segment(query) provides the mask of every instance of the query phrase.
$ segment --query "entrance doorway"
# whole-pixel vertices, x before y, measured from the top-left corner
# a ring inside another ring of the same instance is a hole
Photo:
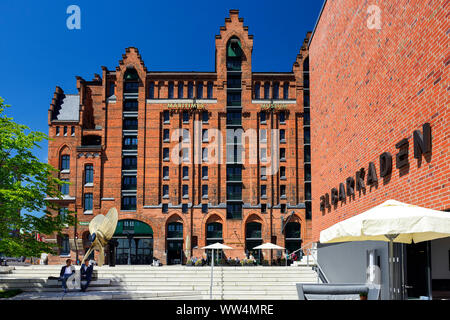
[[[301,248],[302,243],[301,234],[301,227],[300,223],[294,222],[290,222],[286,224],[285,231],[285,247],[287,251],[288,255],[295,251]],[[302,252],[297,252],[296,254],[299,258],[300,259],[302,255]]]
[[[135,265],[152,264],[153,260],[153,231],[151,227],[145,223],[137,220],[120,220],[117,225],[116,230],[112,239],[115,244],[112,249],[113,251],[111,255],[115,260],[115,264],[119,265],[124,265],[128,264]],[[114,264],[112,260],[110,264]]]
[[[261,229],[262,229],[261,223],[257,222],[251,222],[246,224],[246,252],[248,255],[248,257],[253,256],[257,262],[257,263],[261,264],[262,257],[261,252],[261,250],[255,249],[257,250],[253,249],[253,248],[262,244],[263,242]]]
[[[207,234],[206,241],[206,246],[214,244],[218,242],[223,244],[223,231],[222,224],[217,222],[212,222],[214,223],[208,223],[207,225],[206,236]],[[224,256],[223,250],[214,250],[214,264],[218,266],[219,262]],[[210,264],[212,256],[212,250],[208,249],[206,251],[208,264],[209,263]]]
[[[431,275],[430,271],[431,266],[430,255],[430,242],[428,241],[406,245],[406,275],[405,280],[407,299],[418,299],[422,296],[431,296],[430,287]]]
[[[167,229],[167,264],[170,265],[178,264],[182,264],[184,259],[183,246],[184,243],[183,238],[183,224],[179,222],[173,222],[168,224]]]

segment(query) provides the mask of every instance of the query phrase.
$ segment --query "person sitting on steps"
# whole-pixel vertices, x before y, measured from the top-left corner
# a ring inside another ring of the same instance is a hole
[[[64,290],[64,293],[67,293],[67,279],[72,276],[75,272],[75,270],[74,266],[71,265],[72,261],[71,259],[67,259],[66,261],[66,265],[61,268],[60,275],[60,279],[62,282],[62,286]]]
[[[85,260],[85,262],[81,267],[80,272],[81,270],[81,280],[84,281],[82,280],[86,281],[86,284],[85,285],[81,284],[81,291],[84,292],[86,291],[90,283],[92,278],[93,268],[93,264],[89,265],[89,260]]]

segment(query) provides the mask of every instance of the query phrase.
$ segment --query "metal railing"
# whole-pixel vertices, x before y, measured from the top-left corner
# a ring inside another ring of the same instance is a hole
[[[303,251],[306,251],[307,266],[309,266],[310,265],[309,260],[310,256],[313,260],[314,265],[315,263],[315,267],[313,267],[317,273],[318,275],[318,282],[320,278],[321,281],[322,279],[322,283],[330,283],[325,273],[318,262],[313,253],[313,251],[317,251],[317,248],[313,248],[312,245],[316,242],[309,242],[298,249],[289,254],[289,256],[290,256],[300,251],[302,251],[302,255],[300,256],[303,256]]]

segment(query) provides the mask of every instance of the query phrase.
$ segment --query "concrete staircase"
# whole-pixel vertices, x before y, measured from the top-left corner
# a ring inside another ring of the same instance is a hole
[[[209,266],[202,267],[184,266],[165,266],[161,267],[145,266],[118,266],[114,267],[104,266],[95,268],[98,273],[98,282],[92,282],[87,293],[78,296],[83,297],[90,295],[103,296],[108,299],[209,299],[211,270]],[[297,299],[295,283],[318,283],[317,273],[309,266],[300,265],[295,267],[264,267],[260,266],[244,267],[215,267],[213,278],[213,299]],[[20,288],[26,292],[35,293],[42,293],[61,292],[62,290],[46,279],[50,276],[59,276],[60,266],[43,265],[34,265],[32,266],[17,266],[9,273],[0,274],[0,289]]]

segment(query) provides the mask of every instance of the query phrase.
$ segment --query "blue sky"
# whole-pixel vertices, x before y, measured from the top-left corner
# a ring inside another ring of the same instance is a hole
[[[153,1],[115,1],[83,1],[79,0],[63,1],[32,1],[2,0],[0,4],[0,95],[13,107],[8,109],[8,115],[13,117],[16,122],[27,125],[32,129],[48,133],[47,112],[56,85],[62,87],[66,93],[76,93],[76,75],[91,81],[94,73],[100,74],[102,65],[114,70],[126,47],[133,46],[138,48],[148,70],[163,71],[214,71],[215,37],[231,9],[239,9],[245,25],[249,26],[249,33],[254,35],[254,45],[252,59],[254,71],[290,71],[307,31],[312,32],[324,0],[301,0],[255,1],[245,0]],[[69,16],[66,12],[68,6],[74,4],[81,8],[81,30],[69,30],[65,24]],[[44,162],[47,158],[47,144],[43,142],[41,150],[36,150],[36,154]]]

